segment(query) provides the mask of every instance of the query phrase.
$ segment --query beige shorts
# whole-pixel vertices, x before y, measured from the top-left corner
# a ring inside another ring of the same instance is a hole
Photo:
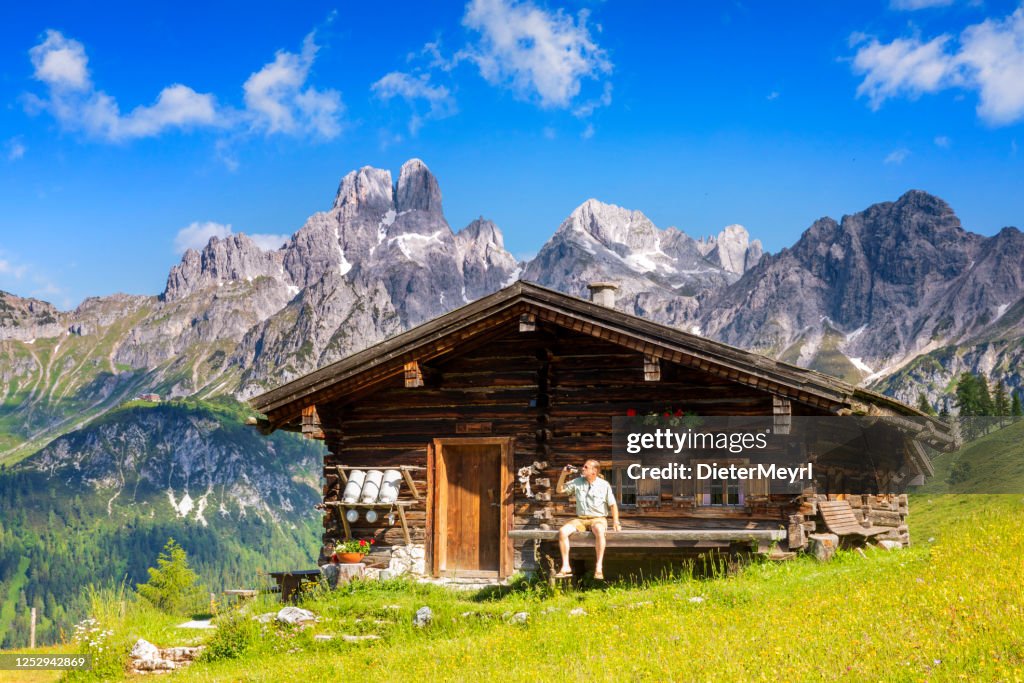
[[[601,526],[607,531],[607,517],[599,516],[597,517],[585,517],[572,519],[568,523],[574,526],[577,532],[584,532],[589,530],[595,525]]]

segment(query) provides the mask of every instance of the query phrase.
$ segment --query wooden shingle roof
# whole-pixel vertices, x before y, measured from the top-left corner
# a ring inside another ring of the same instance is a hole
[[[625,313],[525,281],[516,283],[249,400],[251,406],[267,415],[266,429],[289,428],[301,415],[303,408],[341,398],[402,373],[405,363],[412,361],[423,363],[452,352],[460,346],[483,337],[524,314],[533,314],[536,319],[597,337],[633,350],[697,369],[789,399],[820,407],[835,414],[861,414],[918,417],[927,417],[924,413],[882,394],[862,389],[829,375],[793,365]]]

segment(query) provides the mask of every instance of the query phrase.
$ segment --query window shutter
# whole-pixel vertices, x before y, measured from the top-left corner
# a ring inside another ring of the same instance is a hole
[[[770,483],[767,478],[755,478],[747,481],[747,495],[764,497],[768,496],[770,492],[769,487]]]
[[[661,480],[649,479],[641,479],[637,481],[637,491],[638,503],[644,505],[655,506],[660,505],[661,489]]]

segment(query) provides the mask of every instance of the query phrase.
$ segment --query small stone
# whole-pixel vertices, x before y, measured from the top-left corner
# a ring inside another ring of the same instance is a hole
[[[400,610],[403,608],[399,605],[395,605],[391,604],[393,605],[385,605],[381,608],[383,609],[390,610]]]
[[[582,607],[578,607],[573,609],[569,612],[569,616],[575,617],[578,616],[585,616],[589,613]]]
[[[688,599],[689,602],[694,603],[703,603],[705,600],[705,598],[701,596],[693,596]]]
[[[414,625],[421,628],[430,624],[433,620],[433,613],[430,607],[424,606],[417,610],[413,620]]]
[[[903,548],[903,546],[900,542],[889,540],[882,540],[877,544],[883,548],[890,551],[895,550],[899,550]]]
[[[511,623],[516,624],[526,624],[528,621],[530,616],[528,612],[519,612],[512,615],[511,619]]]
[[[281,622],[291,624],[299,624],[313,621],[317,618],[313,613],[308,610],[292,606],[288,606],[281,609],[276,615],[276,619]]]
[[[818,561],[823,562],[831,560],[835,553],[839,543],[839,539],[837,535],[833,534],[824,533],[822,534],[810,534],[808,537],[810,542],[808,550]]]
[[[314,636],[314,641],[321,642],[325,642],[333,639],[335,636],[328,634],[319,634]]]
[[[340,637],[346,642],[361,642],[371,640],[377,640],[381,638],[381,636],[373,634],[359,635],[351,635],[345,634]]]
[[[276,612],[269,612],[258,615],[251,617],[255,620],[262,623],[268,623],[274,620],[276,616]]]
[[[139,638],[132,648],[130,656],[134,659],[139,659],[152,660],[159,658],[159,649],[154,645],[144,639]]]

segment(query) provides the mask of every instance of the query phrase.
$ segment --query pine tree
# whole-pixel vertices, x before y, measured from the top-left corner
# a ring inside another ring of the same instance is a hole
[[[137,586],[138,594],[161,610],[174,614],[184,614],[191,608],[197,606],[201,591],[198,585],[198,576],[189,565],[186,552],[173,538],[169,538],[157,560],[157,567],[151,567],[147,570],[149,574],[149,582]]]
[[[978,392],[977,379],[972,373],[965,371],[960,376],[955,391],[956,403],[960,417],[972,417],[978,415]]]
[[[917,408],[922,412],[928,415],[936,415],[936,412],[934,408],[928,400],[924,392],[919,392]]]
[[[1004,422],[1002,418],[1010,416],[1010,401],[1005,387],[1002,382],[998,382],[995,391],[993,399],[993,411],[995,415],[999,417],[999,423],[1001,426]]]
[[[976,376],[978,399],[978,415],[985,416],[991,416],[995,414],[994,404],[987,380],[984,375]]]
[[[1020,397],[1018,392],[1012,392],[1012,400],[1010,414],[1013,417],[1024,417],[1024,410],[1022,407]]]

